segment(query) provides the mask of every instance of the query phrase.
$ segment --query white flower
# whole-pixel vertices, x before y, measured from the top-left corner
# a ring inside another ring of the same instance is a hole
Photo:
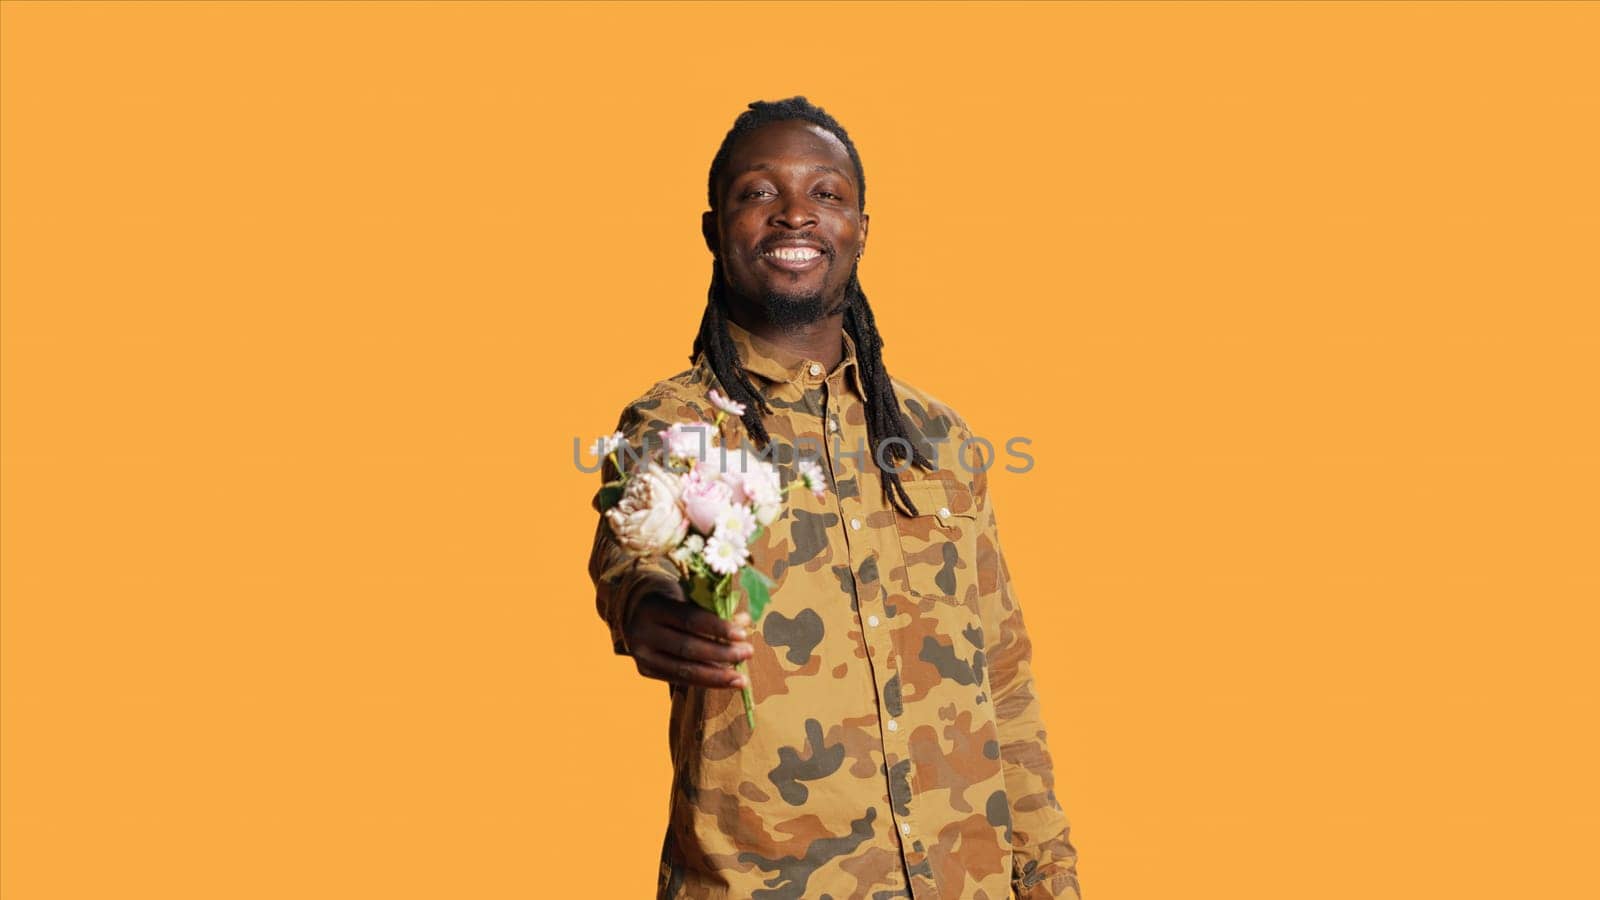
[[[718,536],[713,536],[707,543],[705,549],[706,562],[714,572],[724,575],[730,575],[738,571],[744,564],[748,557],[748,550],[743,544],[724,540]]]
[[[760,460],[742,446],[735,448],[719,447],[704,460],[696,465],[707,478],[719,478],[728,485],[736,500],[745,498],[743,485],[746,477],[759,466]]]
[[[778,470],[771,463],[758,459],[742,480],[742,486],[745,498],[757,504],[780,504],[782,499],[782,486]]]
[[[796,465],[799,476],[808,490],[812,491],[814,495],[820,499],[827,490],[827,481],[826,476],[819,464],[813,459],[803,459]]]
[[[779,502],[765,503],[757,503],[754,508],[754,515],[757,522],[764,526],[769,525],[777,519],[781,513],[783,505]]]
[[[745,404],[739,403],[726,397],[713,388],[709,393],[712,404],[721,410],[735,416],[743,416],[746,410]]]
[[[749,537],[756,527],[756,519],[750,508],[743,504],[731,504],[715,518],[715,536],[725,541],[735,542],[741,545],[747,545]]]
[[[692,423],[678,422],[659,432],[668,457],[673,457],[690,460],[698,460],[706,458],[709,454],[713,433],[710,426],[704,423]]]
[[[770,462],[752,458],[750,469],[741,480],[742,496],[735,499],[747,501],[752,504],[756,521],[763,526],[771,524],[781,514],[783,497],[781,481],[778,471]]]
[[[682,489],[680,477],[653,462],[628,480],[622,498],[605,513],[619,541],[625,548],[638,555],[650,555],[669,551],[684,539],[689,523],[679,506],[679,499]]]
[[[623,432],[617,431],[611,435],[600,437],[590,448],[591,454],[596,457],[603,457],[609,454],[621,444],[624,437]]]
[[[682,546],[688,549],[690,553],[699,553],[703,551],[705,546],[705,539],[698,534],[691,533],[686,538]]]

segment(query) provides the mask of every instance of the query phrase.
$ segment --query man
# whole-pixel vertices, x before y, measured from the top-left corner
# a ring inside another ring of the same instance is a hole
[[[856,274],[868,234],[863,167],[847,132],[820,108],[796,98],[750,104],[728,133],[712,163],[702,230],[713,259],[711,287],[688,370],[660,382],[624,410],[617,427],[633,447],[660,445],[656,433],[676,421],[713,421],[712,389],[746,406],[723,425],[722,443],[768,453],[788,483],[799,459],[815,459],[830,476],[827,495],[791,492],[786,511],[751,546],[752,563],[778,582],[759,624],[743,611],[730,623],[684,599],[669,560],[643,561],[603,579],[626,555],[601,519],[590,563],[599,612],[610,628],[615,652],[632,656],[641,675],[671,684],[670,745],[675,774],[658,881],[657,898],[1078,898],[1076,855],[1060,803],[1030,668],[1030,643],[1002,554],[985,470],[994,460],[954,409],[886,373],[874,319]],[[742,709],[738,661],[747,661],[757,725],[752,731]],[[963,372],[982,361],[957,356],[948,362]]]

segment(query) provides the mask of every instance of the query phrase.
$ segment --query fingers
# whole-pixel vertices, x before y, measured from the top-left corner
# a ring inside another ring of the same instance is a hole
[[[637,618],[646,612],[655,623],[725,642],[748,640],[748,628],[750,621],[749,614],[741,610],[731,621],[722,619],[714,613],[686,600],[678,600],[659,592],[652,592],[638,600]]]
[[[680,684],[716,688],[743,687],[743,680],[732,666],[753,656],[753,647],[749,641],[750,615],[742,610],[731,620],[726,620],[693,603],[653,590],[641,597],[631,617],[628,642],[639,671],[644,676]]]
[[[745,686],[745,681],[738,671],[729,665],[697,661],[672,655],[647,645],[636,648],[634,657],[640,673],[648,677],[680,684],[712,688],[740,688]]]
[[[725,620],[713,613],[692,603],[684,603],[682,607],[678,627],[683,630],[725,642],[744,641],[748,639],[748,633],[745,627],[748,623],[748,616],[742,613],[743,620],[739,620],[737,615],[735,621]]]
[[[657,650],[669,651],[671,655],[695,662],[730,664],[749,658],[753,653],[752,645],[746,641],[721,642],[709,639],[689,632],[675,631],[661,636],[665,639],[655,645]]]

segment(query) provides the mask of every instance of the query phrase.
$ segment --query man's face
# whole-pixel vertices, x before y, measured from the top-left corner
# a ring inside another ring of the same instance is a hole
[[[868,216],[859,211],[858,189],[851,160],[842,142],[821,127],[802,121],[768,123],[735,143],[719,188],[719,210],[703,214],[703,229],[708,246],[719,258],[735,303],[756,304],[763,317],[781,326],[804,324],[841,311],[846,303],[845,290],[867,236]]]

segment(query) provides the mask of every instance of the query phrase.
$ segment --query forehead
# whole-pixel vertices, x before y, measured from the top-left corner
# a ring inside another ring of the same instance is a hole
[[[822,127],[802,120],[786,120],[767,124],[737,139],[729,155],[727,177],[733,179],[755,167],[802,166],[827,165],[838,169],[854,182],[853,165],[842,141]]]

